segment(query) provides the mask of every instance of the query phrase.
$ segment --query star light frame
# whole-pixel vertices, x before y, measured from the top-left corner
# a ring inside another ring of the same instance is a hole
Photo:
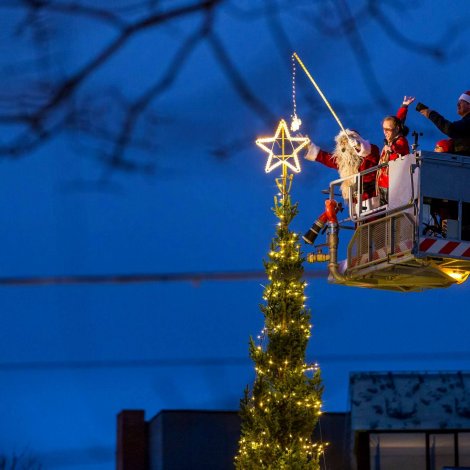
[[[298,157],[299,151],[304,148],[310,143],[310,139],[307,137],[292,137],[290,134],[289,129],[285,120],[281,119],[273,137],[256,139],[256,145],[257,145],[269,154],[268,160],[265,168],[265,172],[268,173],[280,166],[282,166],[283,176],[286,176],[286,171],[289,167],[294,173],[300,173],[301,169]],[[292,152],[286,155],[286,140],[290,145]],[[278,145],[281,151],[280,155],[275,153],[275,146]],[[293,143],[300,143],[296,148]],[[264,144],[272,144],[271,147]],[[293,163],[289,160],[292,159]]]

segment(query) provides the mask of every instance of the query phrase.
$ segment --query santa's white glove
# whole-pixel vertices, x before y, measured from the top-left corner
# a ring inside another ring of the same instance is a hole
[[[355,144],[354,148],[358,156],[364,157],[370,154],[372,149],[371,150],[371,145],[369,141],[362,139],[360,140],[355,140]]]
[[[315,143],[311,141],[309,145],[307,154],[305,155],[305,159],[312,161],[315,161],[317,158],[320,151],[320,147],[315,144]]]
[[[357,139],[352,138],[348,138],[348,142],[351,147],[355,149],[359,148],[361,144],[360,143]]]

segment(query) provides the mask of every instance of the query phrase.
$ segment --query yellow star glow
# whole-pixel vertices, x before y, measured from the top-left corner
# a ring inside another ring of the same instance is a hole
[[[310,141],[307,137],[291,137],[288,126],[284,120],[281,120],[273,137],[267,138],[261,138],[256,140],[256,144],[269,154],[268,160],[264,171],[268,173],[280,166],[283,166],[283,171],[287,167],[298,174],[301,170],[298,157],[298,152],[307,146]]]

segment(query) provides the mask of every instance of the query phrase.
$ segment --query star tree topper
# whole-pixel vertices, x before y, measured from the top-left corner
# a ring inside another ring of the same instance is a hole
[[[291,137],[288,126],[283,118],[279,123],[274,136],[269,138],[261,138],[256,140],[256,144],[269,154],[267,163],[264,171],[267,173],[282,165],[283,177],[287,177],[287,167],[298,174],[301,170],[298,157],[298,152],[309,144],[309,138],[303,137]]]

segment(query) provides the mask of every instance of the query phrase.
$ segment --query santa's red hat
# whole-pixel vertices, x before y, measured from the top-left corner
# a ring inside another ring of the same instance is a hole
[[[438,141],[435,146],[436,147],[440,147],[444,153],[451,153],[453,150],[453,140],[451,139],[445,139]]]
[[[469,90],[465,92],[459,97],[459,101],[462,100],[466,101],[466,102],[470,103],[470,90]]]

